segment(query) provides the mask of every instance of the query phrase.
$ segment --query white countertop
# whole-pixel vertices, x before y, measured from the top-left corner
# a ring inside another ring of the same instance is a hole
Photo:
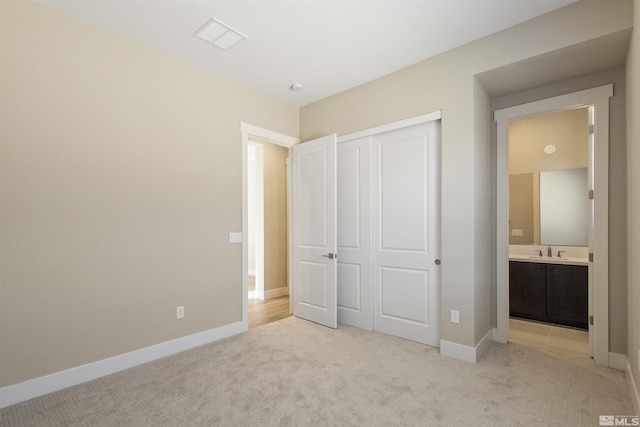
[[[527,255],[519,254],[509,254],[509,260],[512,261],[530,262],[539,263],[556,264],[573,265],[579,265],[588,266],[588,258],[564,257],[560,258],[556,257],[543,257]]]

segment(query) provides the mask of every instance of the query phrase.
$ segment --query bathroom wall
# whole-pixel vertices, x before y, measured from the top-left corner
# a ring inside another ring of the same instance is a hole
[[[539,191],[534,191],[534,186],[538,178],[538,174],[518,174],[509,176],[509,228],[510,232],[509,239],[509,244],[523,244],[539,242],[539,227],[534,227],[536,223],[539,224],[539,204],[534,205],[534,199],[539,198]],[[514,229],[523,232],[520,236],[510,233]],[[536,211],[538,215],[533,215]]]
[[[580,108],[514,121],[509,125],[509,175],[555,170],[580,168],[588,166],[588,108]],[[549,144],[556,146],[556,152],[551,155],[545,154],[544,149]]]

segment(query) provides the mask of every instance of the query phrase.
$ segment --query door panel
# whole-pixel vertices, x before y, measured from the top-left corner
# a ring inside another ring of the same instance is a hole
[[[338,320],[342,323],[346,323],[341,320],[340,310],[348,310],[356,312],[360,312],[362,308],[361,297],[361,289],[362,285],[360,265],[341,262],[338,262],[337,278],[338,288],[337,286]]]
[[[335,257],[329,255],[337,253],[336,224],[336,136],[332,135],[294,146],[292,150],[292,212],[293,278],[293,314],[298,316],[333,328],[337,327],[337,265]]]
[[[370,330],[373,326],[372,313],[371,276],[371,201],[370,174],[371,152],[370,137],[366,137],[338,144],[337,174],[338,184],[337,188],[338,200],[338,295],[337,299],[338,309],[338,322]]]
[[[427,204],[425,199],[427,183],[426,148],[422,134],[396,140],[390,135],[384,140],[382,136],[378,146],[379,206],[379,212],[381,239],[381,249],[389,251],[399,250],[405,253],[410,252],[424,253],[426,249],[426,214]]]
[[[381,289],[381,304],[380,315],[386,318],[414,322],[419,324],[428,325],[429,318],[428,305],[428,271],[383,267],[382,266],[380,274],[381,279],[380,283]]]
[[[418,125],[373,136],[373,253],[375,272],[373,279],[374,299],[374,329],[434,346],[439,346],[439,269],[435,263],[439,249],[439,140],[437,122]]]

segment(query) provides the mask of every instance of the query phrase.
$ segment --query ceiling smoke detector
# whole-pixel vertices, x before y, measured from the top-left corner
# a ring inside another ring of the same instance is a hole
[[[214,18],[212,18],[193,34],[196,37],[226,51],[234,45],[247,38],[247,36],[234,29]]]
[[[303,84],[298,82],[299,83],[295,83],[290,86],[290,90],[293,91],[299,91],[303,89]]]

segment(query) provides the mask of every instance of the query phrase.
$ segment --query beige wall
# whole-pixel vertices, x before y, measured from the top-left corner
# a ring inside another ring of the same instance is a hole
[[[298,109],[218,78],[192,66],[32,1],[1,1],[1,26],[1,219],[0,386],[5,386],[242,320],[241,245],[228,243],[229,232],[242,230],[242,174],[241,121],[297,137],[299,122]],[[185,305],[186,318],[178,321],[175,314],[178,305]]]
[[[441,339],[468,346],[475,346],[490,329],[494,321],[495,290],[492,284],[492,268],[495,245],[492,238],[494,224],[491,212],[493,204],[491,123],[488,95],[474,75],[629,28],[631,24],[631,2],[614,2],[582,1],[422,62],[384,77],[301,108],[301,139],[306,140],[332,133],[343,134],[437,110],[442,110],[442,196]],[[451,309],[460,310],[460,324],[453,324],[448,320]]]
[[[636,387],[640,387],[640,309],[640,265],[638,261],[640,257],[640,170],[638,166],[640,162],[640,0],[634,0],[634,7],[633,18],[635,26],[627,62],[627,118],[626,122],[627,136],[627,184],[628,206],[627,215],[628,221],[628,277],[629,281],[628,298],[628,336],[627,357]],[[637,394],[634,398],[636,405],[636,413],[640,413],[640,405]]]
[[[287,286],[287,179],[286,160],[288,156],[289,149],[274,144],[264,143],[264,201],[264,290],[267,291]]]
[[[580,108],[511,122],[509,126],[509,174],[520,174],[553,170],[570,169],[588,167],[588,108]],[[557,150],[552,156],[544,153],[544,147],[550,144],[556,145]]]

